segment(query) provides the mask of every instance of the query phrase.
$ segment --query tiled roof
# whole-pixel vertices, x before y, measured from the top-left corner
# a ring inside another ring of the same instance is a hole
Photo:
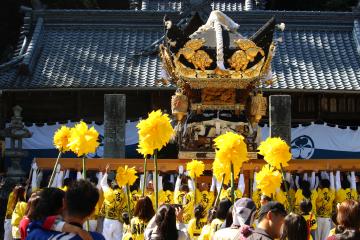
[[[276,81],[270,88],[291,89],[333,90],[360,90],[360,56],[357,50],[357,46],[354,40],[352,31],[322,30],[323,31],[305,30],[298,30],[296,31],[286,31],[283,38],[283,42],[279,44],[272,65]]]
[[[16,79],[17,73],[17,68],[12,66],[5,69],[0,70],[0,79],[1,87],[0,89],[8,88],[8,86],[13,86]]]
[[[213,10],[228,11],[236,11],[253,10],[255,5],[254,1],[252,0],[212,0],[211,2],[211,6]],[[143,0],[141,10],[164,11],[181,11],[183,8],[182,1],[180,0]]]
[[[165,86],[158,82],[161,72],[161,62],[158,56],[137,56],[136,53],[148,46],[162,35],[161,16],[155,21],[149,16],[147,21],[139,24],[140,18],[129,18],[139,21],[133,24],[118,19],[127,19],[120,13],[109,13],[115,20],[110,25],[106,20],[106,14],[98,21],[94,16],[94,12],[79,13],[80,20],[74,20],[74,12],[48,19],[52,14],[48,13],[39,16],[26,56],[22,61],[29,69],[30,75],[16,76],[15,67],[0,70],[0,89],[48,89],[71,88],[86,88],[169,89],[169,85]],[[289,23],[284,32],[276,32],[274,39],[282,37],[282,42],[277,45],[272,67],[276,80],[270,88],[274,90],[315,90],[322,91],[345,90],[360,90],[360,57],[359,52],[360,32],[358,23],[344,13],[343,18],[340,13],[333,14],[338,17],[331,22],[331,14],[327,13],[321,18],[316,19],[317,13],[295,16],[289,13],[288,17],[283,13],[247,12],[249,14],[239,13],[240,32],[245,35],[250,35],[273,14],[279,14],[280,21],[285,19],[285,23]],[[65,20],[60,24],[56,22],[60,18]],[[139,12],[137,16],[142,16]]]

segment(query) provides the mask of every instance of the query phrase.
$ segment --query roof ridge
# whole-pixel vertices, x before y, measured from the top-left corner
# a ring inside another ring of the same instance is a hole
[[[357,49],[357,50],[360,55],[360,23],[358,19],[356,19],[354,20],[353,35],[354,39]]]
[[[48,23],[59,22],[67,23],[86,22],[110,22],[114,23],[119,22],[129,22],[142,24],[155,23],[162,24],[164,15],[166,15],[171,19],[178,19],[180,16],[179,12],[169,11],[151,11],[115,10],[90,10],[84,9],[80,10],[76,9],[67,9],[65,10],[55,9],[45,10],[34,10],[34,14],[38,17],[43,17]],[[342,23],[352,25],[355,18],[360,18],[360,12],[333,12],[311,11],[281,11],[259,10],[254,10],[252,11],[243,11],[239,12],[229,11],[224,11],[225,14],[237,21],[261,23],[265,19],[275,16],[278,21],[286,22],[292,24],[321,23],[325,25]]]
[[[36,57],[39,52],[39,41],[41,40],[41,36],[43,31],[43,18],[39,17],[37,20],[35,28],[25,54],[25,56],[22,62],[22,67],[24,67],[25,73],[31,73],[32,69],[35,65]]]

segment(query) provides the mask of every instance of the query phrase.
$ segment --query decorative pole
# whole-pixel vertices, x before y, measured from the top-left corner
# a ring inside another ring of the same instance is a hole
[[[154,188],[155,192],[155,208],[158,209],[158,173],[157,156],[158,151],[156,148],[154,151],[154,158],[155,174],[155,190]]]
[[[85,154],[82,158],[82,167],[83,173],[82,171],[83,179],[86,180],[86,157]]]
[[[222,191],[225,178],[225,174],[223,174],[221,184],[220,189],[215,200],[214,204],[214,208],[216,208],[220,200],[220,196]]]
[[[145,195],[146,184],[147,172],[147,156],[145,156],[144,161],[144,177],[143,182],[142,197],[146,196]]]
[[[231,200],[233,204],[235,203],[235,199],[234,186],[234,168],[233,163],[230,164],[231,170]]]
[[[50,179],[48,184],[48,188],[51,187],[52,184],[55,177],[56,169],[59,163],[59,159],[61,158],[62,153],[60,150],[54,166]]]

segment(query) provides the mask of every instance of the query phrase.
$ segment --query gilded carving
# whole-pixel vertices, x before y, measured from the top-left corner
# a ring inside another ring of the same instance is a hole
[[[203,71],[208,67],[210,66],[213,61],[210,57],[205,51],[201,50],[199,50],[203,45],[206,41],[203,39],[191,39],[186,43],[184,47],[180,49],[177,55],[178,56],[183,55],[187,61],[188,61],[194,65],[196,69],[199,69]]]

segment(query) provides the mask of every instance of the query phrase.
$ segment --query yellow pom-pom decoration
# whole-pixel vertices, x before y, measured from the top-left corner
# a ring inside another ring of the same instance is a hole
[[[81,122],[75,125],[75,127],[70,130],[71,135],[69,139],[69,143],[68,145],[69,149],[79,156],[83,156],[90,153],[95,153],[97,148],[99,144],[98,140],[99,134],[94,127],[88,128],[87,124],[81,121]]]
[[[186,169],[189,173],[189,176],[193,179],[202,175],[205,169],[205,166],[203,162],[202,161],[194,160],[190,161],[192,162],[187,163],[186,168]]]
[[[170,123],[170,119],[167,114],[163,114],[160,109],[156,111],[152,111],[149,115],[148,118],[139,122],[137,126],[138,130],[139,138],[139,152],[144,155],[144,153],[153,155],[155,149],[161,150],[170,140],[174,133],[174,130]]]
[[[267,138],[265,141],[261,142],[259,148],[258,146],[259,154],[260,154],[264,156],[264,160],[269,164],[277,169],[281,169],[281,165],[283,167],[287,167],[292,155],[291,155],[290,151],[290,147],[288,145],[285,141],[278,137],[273,137],[275,138]]]
[[[232,132],[228,132],[226,133],[221,135],[214,139],[215,144],[214,144],[217,149],[216,154],[216,158],[220,161],[224,162],[225,163],[232,163],[235,165],[242,165],[242,163],[248,161],[248,156],[246,143],[244,141],[244,137],[238,134]]]
[[[217,159],[215,159],[213,163],[213,174],[219,183],[220,181],[221,183],[224,173],[225,175],[224,180],[224,184],[226,184],[226,185],[230,182],[231,176],[231,169],[230,164],[225,164]]]
[[[61,152],[64,152],[69,151],[69,146],[68,148],[70,133],[71,133],[70,128],[66,127],[67,126],[63,126],[55,132],[53,139],[54,146]]]
[[[261,192],[267,196],[272,197],[273,193],[274,195],[276,191],[276,189],[280,188],[281,183],[282,181],[282,177],[280,172],[273,167],[267,164],[267,165],[263,166],[263,167],[260,172],[257,173],[256,178],[257,188],[261,190]]]
[[[137,178],[136,174],[137,172],[135,168],[133,167],[129,168],[127,165],[124,167],[119,167],[117,170],[116,177],[116,181],[119,187],[123,187],[128,185],[130,186],[135,183],[135,182]]]
[[[138,147],[137,151],[145,157],[148,155],[152,155],[154,150],[148,146],[147,146],[145,141],[139,141]]]
[[[231,169],[231,163],[234,168],[234,175],[236,179],[244,162],[248,161],[248,155],[246,143],[244,141],[244,137],[238,134],[232,132],[228,132],[221,135],[214,139],[215,144],[214,144],[217,149],[215,155],[215,160],[213,164],[213,170],[217,169],[219,172],[222,168],[225,172],[222,173],[220,172],[217,178],[219,182],[221,181],[223,173],[225,173],[225,178],[224,183],[226,184],[229,182]]]

